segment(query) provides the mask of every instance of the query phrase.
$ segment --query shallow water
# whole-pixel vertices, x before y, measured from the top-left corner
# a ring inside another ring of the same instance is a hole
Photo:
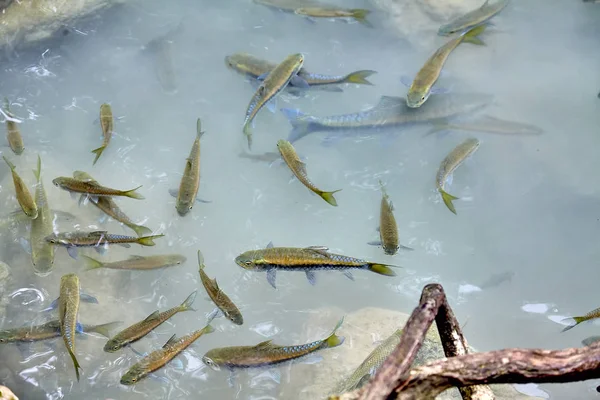
[[[2,64],[0,92],[11,99],[13,112],[21,118],[26,150],[21,158],[2,148],[31,186],[37,153],[42,156],[44,181],[51,207],[77,214],[79,223],[60,223],[60,231],[106,229],[114,233],[132,232],[114,222],[99,223],[100,212],[89,205],[78,208],[75,200],[51,184],[51,179],[83,169],[108,186],[125,189],[141,185],[145,200],[119,199],[118,203],[130,217],[167,236],[151,248],[112,248],[102,259],[110,262],[131,255],[182,253],[189,259],[184,265],[154,272],[86,271],[61,248],[57,249],[54,272],[45,278],[33,275],[29,256],[17,243],[26,231],[4,231],[0,258],[12,267],[11,298],[0,329],[44,320],[39,311],[58,295],[60,276],[74,271],[79,273],[83,290],[98,297],[99,305],[82,304],[79,316],[84,324],[123,320],[127,327],[155,310],[173,307],[198,288],[197,312],[181,313],[133,347],[142,353],[161,347],[174,332],[179,336],[202,327],[213,306],[204,297],[197,270],[196,250],[203,250],[208,272],[241,308],[246,323],[239,328],[222,318],[214,321],[217,332],[207,335],[180,356],[184,370],[172,364],[132,388],[119,385],[119,378],[139,357],[128,349],[112,354],[102,352],[105,339],[91,336],[77,340],[77,354],[83,369],[81,383],[76,383],[72,364],[60,339],[22,347],[7,344],[0,349],[2,373],[16,372],[16,393],[27,399],[92,398],[278,398],[279,388],[268,380],[251,380],[255,373],[240,372],[234,390],[227,386],[227,373],[205,368],[200,359],[210,347],[253,344],[272,336],[281,344],[305,343],[325,336],[334,325],[320,327],[318,337],[305,337],[303,327],[314,309],[328,304],[349,312],[371,305],[411,312],[425,283],[438,282],[444,286],[473,346],[485,350],[513,347],[560,348],[578,346],[583,338],[598,334],[598,327],[590,323],[563,334],[550,316],[581,315],[597,307],[597,237],[600,232],[600,188],[595,183],[600,160],[597,156],[600,113],[597,37],[600,5],[536,0],[512,4],[494,20],[495,26],[482,36],[488,46],[461,45],[450,58],[440,82],[456,91],[475,91],[495,95],[485,114],[539,126],[544,135],[523,137],[461,131],[423,137],[429,127],[396,128],[384,133],[353,135],[324,147],[322,132],[296,142],[297,152],[306,159],[309,176],[321,189],[344,189],[336,195],[340,207],[333,208],[291,178],[286,166],[238,158],[246,143],[240,127],[254,87],[224,65],[224,56],[241,50],[275,61],[297,51],[306,54],[305,67],[313,72],[340,74],[362,69],[376,70],[372,86],[346,86],[343,93],[315,91],[300,99],[281,96],[277,107],[290,107],[321,116],[358,111],[376,103],[381,95],[405,96],[401,75],[412,76],[445,38],[437,38],[433,47],[412,46],[410,39],[397,36],[381,11],[371,17],[375,28],[323,20],[313,24],[297,16],[278,13],[247,1],[134,2],[105,12],[77,26],[64,38],[22,51]],[[278,246],[326,245],[334,252],[404,266],[395,279],[357,270],[354,283],[337,272],[318,272],[316,286],[310,286],[303,274],[278,273],[277,291],[268,284],[264,273],[246,273],[232,261],[241,252],[272,242]],[[200,197],[213,203],[199,204],[184,218],[178,216],[168,190],[177,186],[193,140],[197,117],[203,121]],[[434,179],[439,164],[446,154],[469,135],[481,140],[480,148],[456,173],[449,191],[464,200],[456,200],[457,217],[446,209],[435,190]],[[380,197],[378,179],[384,181],[395,207],[402,243],[416,249],[391,257],[365,243],[376,239]],[[144,44],[176,27],[182,21],[183,30],[172,37],[172,58],[178,92],[166,95],[155,75],[153,59],[140,50]],[[263,110],[256,119],[253,152],[275,151],[276,139],[287,137],[290,126],[283,115]],[[101,103],[110,102],[116,119],[112,142],[94,167],[90,151],[101,144],[99,125],[94,123]],[[554,399],[593,398],[598,381],[540,387]],[[2,209],[9,213],[17,208],[7,168],[0,167]],[[481,292],[465,293],[465,285],[482,285],[492,274],[514,271],[513,279]],[[358,0],[344,3],[347,8],[371,6]],[[81,253],[100,257],[91,249]]]

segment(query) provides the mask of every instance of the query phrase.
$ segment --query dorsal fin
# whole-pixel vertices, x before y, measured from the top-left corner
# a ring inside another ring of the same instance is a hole
[[[174,344],[177,340],[176,336],[174,333],[169,340],[163,345],[163,348],[165,348],[170,345]]]
[[[213,286],[215,289],[215,290],[219,291],[220,290],[217,282],[216,278],[212,279],[211,278],[211,282]]]
[[[129,260],[139,260],[144,259],[144,257],[137,255],[131,255],[129,258]]]
[[[158,317],[159,313],[159,311],[157,310],[153,312],[150,315],[144,319],[144,321],[149,321],[154,319]]]
[[[266,349],[271,348],[273,347],[272,340],[268,340],[260,343],[255,346],[256,349]]]
[[[88,234],[91,236],[102,236],[107,234],[109,232],[107,231],[93,231]]]
[[[307,250],[313,251],[317,253],[326,257],[329,257],[330,255],[328,252],[329,248],[324,246],[310,246],[304,249]]]

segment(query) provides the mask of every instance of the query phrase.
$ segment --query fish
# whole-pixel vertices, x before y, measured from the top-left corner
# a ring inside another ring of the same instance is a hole
[[[113,117],[111,108],[109,104],[103,103],[100,108],[100,123],[103,135],[103,142],[102,146],[91,151],[96,155],[93,164],[95,165],[98,160],[110,142],[112,136],[113,130]]]
[[[230,299],[221,289],[217,283],[216,279],[210,279],[204,270],[205,268],[204,259],[200,250],[198,250],[198,256],[199,272],[202,283],[208,295],[223,315],[232,322],[237,325],[243,325],[243,317],[237,306]],[[215,313],[216,316],[219,313]]]
[[[254,3],[276,9],[281,11],[293,13],[300,6],[308,7],[311,6],[320,6],[320,3],[315,1],[305,0],[301,1],[297,0],[253,0]]]
[[[200,139],[204,133],[201,129],[201,121],[199,117],[197,120],[197,134],[192,146],[189,156],[186,161],[178,192],[171,192],[177,198],[176,203],[176,210],[180,216],[184,216],[192,209],[194,204],[197,200],[197,194],[200,182]]]
[[[594,319],[599,318],[600,318],[600,308],[598,308],[593,310],[582,316],[577,316],[564,319],[563,322],[569,320],[574,320],[575,323],[568,326],[563,329],[562,332],[565,332],[573,328],[583,322]]]
[[[235,258],[236,264],[247,270],[266,271],[268,282],[275,288],[276,270],[293,271],[304,271],[310,284],[316,284],[315,270],[341,270],[350,279],[354,279],[348,269],[365,269],[386,276],[393,276],[397,274],[389,267],[398,268],[398,266],[376,263],[333,253],[329,253],[327,247],[319,246],[313,246],[305,248],[281,247],[274,247],[271,241],[265,249],[246,251]]]
[[[292,144],[288,141],[281,139],[277,143],[277,147],[281,155],[281,156],[292,172],[300,182],[310,190],[319,196],[329,204],[333,206],[338,206],[337,202],[333,195],[343,189],[331,191],[324,191],[317,188],[310,180],[307,175],[306,164],[302,162]]]
[[[507,120],[503,120],[489,115],[484,115],[476,120],[467,122],[455,122],[451,123],[446,121],[441,121],[435,122],[433,127],[424,135],[429,135],[441,131],[452,130],[471,131],[505,135],[532,136],[540,135],[544,133],[543,129],[536,126]]]
[[[444,202],[448,209],[456,215],[457,213],[452,201],[459,199],[459,198],[449,194],[445,190],[445,185],[446,181],[463,162],[467,158],[478,149],[480,142],[474,138],[469,138],[453,149],[444,159],[441,163],[436,176],[436,186],[441,195]]]
[[[0,343],[27,342],[31,342],[51,339],[61,337],[60,320],[53,320],[41,325],[31,326],[4,330],[0,330]],[[97,333],[110,338],[110,330],[122,323],[119,321],[97,325],[76,324],[76,333]]]
[[[168,94],[174,94],[178,92],[178,87],[173,64],[172,49],[172,40],[183,32],[184,28],[183,19],[177,26],[171,29],[166,33],[149,41],[142,49],[153,57],[153,64],[157,78],[163,90]]]
[[[37,170],[34,170],[34,174],[37,181],[35,192],[35,202],[38,210],[38,214],[36,218],[32,220],[30,236],[32,264],[37,275],[44,276],[50,273],[54,264],[54,255],[55,248],[44,239],[53,232],[53,214],[49,206],[47,197],[41,177],[41,159],[38,154],[38,159]]]
[[[344,319],[342,318],[337,324],[331,334],[326,338],[309,343],[298,345],[281,346],[275,344],[270,340],[262,342],[254,346],[238,346],[215,348],[210,350],[202,357],[202,361],[208,366],[217,371],[222,368],[226,368],[230,370],[237,368],[252,368],[276,365],[288,361],[294,360],[308,355],[324,349],[336,347],[342,345],[344,341],[344,337],[336,335],[337,330],[341,327]]]
[[[374,85],[366,78],[378,72],[371,70],[361,70],[352,72],[346,75],[338,75],[334,76],[308,72],[303,66],[298,72],[298,76],[308,83],[309,88],[329,86],[348,83],[355,84]],[[225,62],[229,67],[237,72],[256,79],[270,73],[278,64],[259,58],[247,53],[235,53],[225,57]],[[293,77],[287,88],[295,87]]]
[[[412,248],[404,246],[399,243],[398,227],[393,213],[394,209],[393,203],[392,203],[382,182],[378,181],[381,187],[382,197],[380,205],[380,223],[378,229],[380,233],[380,241],[369,242],[370,245],[382,246],[382,247],[386,255],[395,255],[400,248],[407,250],[413,250]]]
[[[70,256],[77,259],[77,247],[95,247],[96,251],[100,253],[104,251],[106,246],[113,244],[117,244],[123,247],[129,248],[131,243],[139,244],[143,246],[155,246],[154,240],[164,236],[164,234],[140,237],[135,237],[115,234],[111,234],[106,231],[94,231],[90,232],[82,231],[74,231],[76,232],[53,233],[45,238],[49,243],[66,247]]]
[[[144,197],[135,191],[142,187],[141,185],[133,189],[122,191],[105,187],[93,182],[87,181],[83,181],[68,177],[58,177],[52,181],[54,185],[72,193],[82,193],[87,195],[93,199],[95,197],[102,197],[107,196],[111,197],[116,196],[122,196],[140,200],[144,200]]]
[[[367,15],[372,11],[365,9],[348,9],[328,7],[301,7],[294,10],[295,14],[315,18],[335,18],[352,19],[365,25],[370,26],[370,24],[366,19]]]
[[[400,342],[402,334],[402,329],[398,329],[391,335],[376,347],[354,371],[354,372],[339,384],[335,391],[337,393],[343,393],[352,391],[358,389],[370,380],[370,379],[381,366],[386,359],[393,351]]]
[[[163,347],[149,354],[131,367],[121,378],[120,383],[124,385],[132,385],[138,382],[152,372],[157,370],[163,367],[199,338],[204,335],[214,332],[214,328],[209,324],[203,328],[195,331],[185,336],[178,338],[174,335],[167,341]]]
[[[247,108],[243,126],[243,131],[247,138],[249,150],[251,149],[252,139],[252,135],[250,131],[251,125],[258,112],[272,99],[283,90],[302,67],[304,62],[304,56],[300,53],[296,53],[288,56],[270,72],[264,79],[253,96]],[[303,79],[298,77],[297,81],[303,81]],[[307,88],[308,84],[304,82]]]
[[[14,119],[14,116],[10,110],[10,104],[9,100],[5,96],[4,101],[4,109],[5,117],[7,116],[13,119],[6,118],[7,139],[9,146],[14,153],[14,154],[18,155],[22,154],[25,148],[23,140],[19,129],[17,123]]]
[[[91,270],[103,268],[105,269],[128,270],[150,270],[179,265],[186,261],[186,257],[178,254],[170,254],[168,255],[157,255],[145,257],[136,255],[132,255],[128,259],[107,263],[95,259],[87,256],[82,256],[86,262],[87,270]]]
[[[585,346],[589,346],[598,342],[600,342],[600,336],[592,336],[582,340],[582,344]]]
[[[409,108],[404,97],[382,96],[376,105],[364,111],[347,114],[322,117],[317,117],[304,114],[298,110],[284,108],[280,110],[287,117],[292,127],[287,141],[294,143],[312,133],[324,131],[329,132],[346,131],[350,133],[368,131],[378,131],[391,128],[447,120],[459,115],[466,114],[477,110],[489,104],[494,96],[478,93],[449,93],[437,95],[428,101],[428,107],[416,108]]]
[[[438,31],[438,34],[442,36],[446,36],[465,31],[485,23],[495,16],[507,6],[509,2],[508,0],[498,0],[494,1],[486,0],[484,4],[479,8],[457,18],[448,23],[441,26]]]
[[[429,58],[418,72],[409,88],[406,99],[407,105],[412,108],[417,108],[423,105],[427,100],[432,92],[432,87],[437,80],[451,52],[462,42],[466,42],[478,45],[485,45],[477,36],[481,34],[485,29],[486,25],[480,25],[464,33],[460,36],[449,41],[441,47]]]
[[[136,224],[122,211],[111,197],[102,196],[94,199],[90,199],[90,202],[108,216],[134,230],[139,237],[148,235],[152,233],[151,229],[141,225]],[[81,171],[75,171],[72,176],[78,180],[90,182],[99,185],[99,184],[92,176],[85,172]],[[86,194],[82,194],[80,198],[80,202],[90,197]]]
[[[3,155],[4,160],[11,170],[16,197],[19,204],[22,210],[28,217],[32,219],[36,219],[38,215],[38,209],[34,200],[30,192],[25,183],[16,171],[16,166],[12,163]]]
[[[238,156],[242,158],[248,159],[254,161],[261,161],[271,163],[281,159],[281,157],[280,153],[276,152],[266,152],[262,154],[254,154],[245,152],[241,152]]]
[[[187,297],[181,305],[172,308],[160,313],[156,310],[143,320],[123,330],[107,341],[104,347],[104,352],[115,352],[124,347],[140,339],[159,326],[177,313],[187,311],[196,311],[192,306],[197,294],[197,291],[195,291]]]
[[[80,285],[78,276],[75,274],[68,274],[61,277],[60,289],[60,293],[58,301],[58,307],[60,327],[60,332],[74,365],[78,382],[80,378],[79,370],[81,367],[75,355],[75,337],[77,320],[77,316],[79,308],[80,298]]]

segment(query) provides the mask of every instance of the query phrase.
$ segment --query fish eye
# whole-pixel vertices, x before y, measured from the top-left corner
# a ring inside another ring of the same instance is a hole
[[[188,209],[191,210],[193,207],[191,204]]]
[[[252,262],[248,260],[249,261],[245,261],[245,265],[250,266],[252,265]]]
[[[425,100],[425,96],[422,96],[421,101],[424,101]]]

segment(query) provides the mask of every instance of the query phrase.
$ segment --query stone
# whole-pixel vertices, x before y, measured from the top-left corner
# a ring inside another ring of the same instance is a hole
[[[0,400],[19,400],[17,396],[9,389],[7,387],[3,386],[0,385]]]

